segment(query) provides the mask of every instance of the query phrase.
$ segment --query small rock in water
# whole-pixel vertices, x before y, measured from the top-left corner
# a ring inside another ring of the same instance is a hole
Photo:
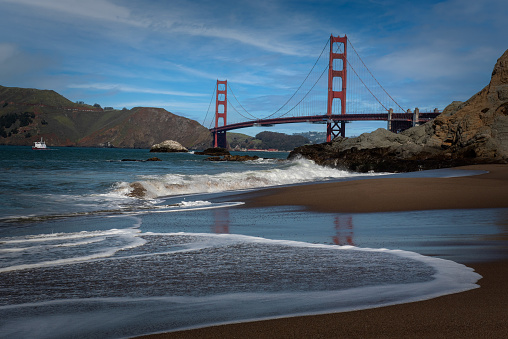
[[[138,182],[133,182],[135,183],[131,183],[130,186],[132,189],[133,190],[129,193],[127,195],[131,197],[138,198],[144,198],[147,191],[142,185],[142,184]]]
[[[186,148],[176,141],[172,140],[166,140],[161,143],[153,145],[150,150],[150,152],[188,152],[188,149]]]

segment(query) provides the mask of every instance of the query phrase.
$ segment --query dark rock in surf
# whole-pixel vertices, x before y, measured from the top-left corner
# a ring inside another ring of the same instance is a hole
[[[259,159],[259,156],[239,155],[226,155],[222,157],[223,158],[216,156],[218,157],[210,157],[204,160],[209,161],[250,161]]]
[[[216,148],[208,148],[201,152],[196,152],[193,154],[200,155],[221,156],[230,155],[230,153],[227,149],[218,147]]]

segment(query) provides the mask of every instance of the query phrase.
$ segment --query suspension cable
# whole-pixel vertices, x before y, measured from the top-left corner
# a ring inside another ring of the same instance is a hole
[[[228,82],[228,87],[231,92],[231,93],[237,102],[243,110],[255,120],[259,120],[259,118],[253,115],[245,109],[236,97],[229,84]],[[250,120],[252,119],[248,118],[246,119]],[[240,112],[239,114],[241,115]],[[229,100],[228,101],[229,103]]]
[[[383,104],[374,94],[370,89],[364,82],[358,74],[354,68],[348,60],[347,62],[351,68],[357,76],[360,81],[361,81],[364,86],[371,94],[381,105],[385,110],[388,110]]]
[[[309,72],[303,81],[298,88],[290,98],[277,110],[273,113],[266,117],[264,118],[266,119],[271,117],[280,111],[284,107],[288,104],[290,100],[294,97],[301,88],[308,78],[317,64],[325,50],[329,43],[329,39],[327,39],[327,42],[323,48],[319,56]],[[285,113],[284,114],[284,115],[288,113],[289,111]],[[314,85],[312,88],[316,85],[314,83]],[[293,108],[291,110],[295,108],[293,106]]]
[[[214,85],[214,90],[211,98],[209,106],[202,125],[205,126],[206,120],[212,103],[213,99],[214,95],[215,97],[215,93],[216,89]],[[209,126],[211,127],[212,123],[211,122]]]
[[[294,109],[307,97],[316,85],[321,79],[327,70],[328,70],[329,66],[326,66],[320,76],[315,82],[308,92],[304,95],[300,101],[293,106],[293,107],[283,114],[279,116],[279,118],[284,116],[291,112]]]
[[[252,120],[252,119],[247,117],[238,111],[234,105],[233,105],[229,99],[227,99],[227,102],[231,105],[228,107],[231,107],[241,116],[247,120]],[[256,118],[255,118],[255,120],[260,120]],[[246,112],[248,113],[247,110]]]
[[[321,79],[325,73],[329,68],[329,65],[326,65],[318,79],[317,79],[313,85],[300,101],[297,103],[290,109],[285,113],[278,117],[282,117],[286,115],[297,107],[310,93]],[[320,56],[316,62],[313,67],[314,68],[317,63],[317,62],[323,53],[325,48],[329,45],[327,43],[322,51]],[[335,53],[337,53],[341,50],[341,46],[340,45],[336,47]],[[309,77],[307,76],[306,80]]]
[[[380,87],[388,96],[403,112],[405,111],[391,96],[379,82],[374,76],[364,62],[352,44],[349,38],[348,40],[350,45],[353,49],[356,54],[362,63],[372,77]],[[381,104],[385,109],[387,108],[385,106]]]

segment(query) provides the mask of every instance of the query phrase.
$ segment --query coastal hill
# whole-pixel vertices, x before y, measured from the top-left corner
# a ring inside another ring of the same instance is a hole
[[[74,103],[54,91],[0,86],[0,144],[7,145],[31,145],[42,137],[49,146],[117,147],[126,148],[149,148],[154,144],[169,139],[177,141],[187,148],[198,149],[209,147],[211,143],[211,137],[210,132],[196,121],[173,114],[161,108],[155,108],[137,107],[130,110],[115,110],[111,108],[102,109],[99,105],[87,105],[83,103]]]
[[[227,132],[227,140],[229,145],[232,150],[253,149],[276,149],[282,151],[291,151],[296,147],[311,143],[309,139],[301,135],[288,135],[284,133],[272,132],[268,131],[264,131],[259,133],[254,137],[239,133]]]
[[[103,127],[91,133],[84,137],[78,142],[78,146],[92,147],[97,146],[110,145],[123,148],[149,148],[153,145],[169,139],[178,142],[187,148],[196,149],[202,149],[210,146],[212,141],[210,132],[196,121],[173,114],[161,108],[135,107],[126,114],[112,123],[108,124],[101,124]]]
[[[376,171],[402,172],[476,164],[497,163],[508,163],[508,49],[498,60],[493,70],[490,83],[484,88],[465,102],[452,102],[439,116],[423,125],[414,127],[398,134],[381,129],[352,138],[337,137],[329,143],[299,147],[289,154],[289,158],[302,156],[313,160],[319,164],[361,172]]]

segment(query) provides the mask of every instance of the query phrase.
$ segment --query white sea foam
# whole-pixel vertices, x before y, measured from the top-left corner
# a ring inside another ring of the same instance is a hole
[[[114,331],[118,337],[126,337],[140,334],[206,326],[223,323],[264,319],[287,316],[327,313],[369,308],[422,300],[476,288],[480,276],[468,267],[451,261],[423,256],[417,253],[399,250],[375,249],[318,244],[284,240],[273,240],[241,235],[194,233],[147,233],[135,235],[146,239],[146,245],[126,253],[124,257],[115,256],[96,263],[110,267],[125,258],[130,265],[119,263],[127,275],[150,271],[151,264],[164,268],[169,275],[159,275],[160,271],[156,269],[157,274],[138,281],[140,292],[123,298],[113,287],[110,298],[104,288],[117,282],[121,275],[110,279],[107,274],[97,277],[101,282],[98,296],[94,296],[92,280],[86,283],[86,288],[74,285],[69,287],[70,296],[33,302],[31,298],[25,298],[26,302],[0,307],[0,314],[5,318],[2,333],[15,333],[24,337],[30,337],[30,329],[41,323],[51,323],[51,327],[39,329],[40,338],[64,337],[72,333],[81,337],[108,336],[106,331]],[[398,269],[410,271],[421,264],[432,268],[427,279],[406,283],[398,282],[398,277],[388,278],[387,283],[375,282],[378,278],[391,274],[378,269],[388,264],[392,273],[399,274]],[[303,286],[312,285],[316,279],[327,279],[319,290],[303,288],[298,290],[278,289],[266,290],[272,282],[278,286],[285,286],[282,279],[294,276],[288,284],[303,278]],[[357,283],[345,288],[331,287],[337,279],[349,283],[343,276],[348,270],[352,279],[359,279],[354,273],[365,269],[374,275],[374,282]],[[351,268],[351,260],[359,254],[361,267]],[[179,271],[181,275],[172,275],[171,267],[182,265]],[[195,295],[196,287],[207,293]],[[121,332],[126,328],[140,332]],[[24,315],[10,318],[11,313]],[[104,272],[100,265],[95,272]],[[84,295],[75,297],[77,290]],[[196,268],[194,259],[202,266]],[[178,294],[180,288],[188,293]],[[262,283],[259,287],[254,280]]]
[[[208,206],[212,204],[211,202],[207,201],[197,200],[199,201],[183,201],[179,204],[178,205],[182,207],[189,207],[204,206]]]
[[[125,250],[141,246],[147,241],[137,236],[139,230],[132,228],[125,229],[114,229],[103,231],[68,233],[48,234],[33,236],[26,236],[2,239],[0,251],[7,257],[0,257],[0,266],[0,273],[22,270],[72,264],[111,257],[121,250]],[[79,248],[79,251],[65,248]],[[27,256],[27,252],[33,254]],[[17,247],[10,247],[15,244]]]
[[[382,174],[360,174],[317,165],[312,161],[305,159],[299,159],[291,161],[287,161],[281,167],[262,170],[251,170],[240,172],[225,172],[217,174],[197,174],[189,175],[172,173],[164,175],[142,176],[140,181],[133,183],[123,182],[117,184],[114,190],[115,194],[124,195],[132,194],[135,187],[143,190],[143,198],[154,199],[158,197],[185,194],[211,193],[235,190],[240,190],[319,181],[369,175],[373,176]]]
[[[141,214],[149,212],[150,213],[158,213],[188,211],[192,211],[208,209],[212,209],[225,208],[237,206],[245,204],[242,202],[228,202],[212,203],[208,201],[199,201],[183,201],[180,203],[173,205],[155,205],[156,209],[151,209],[147,211],[133,212],[134,213],[139,213]]]

